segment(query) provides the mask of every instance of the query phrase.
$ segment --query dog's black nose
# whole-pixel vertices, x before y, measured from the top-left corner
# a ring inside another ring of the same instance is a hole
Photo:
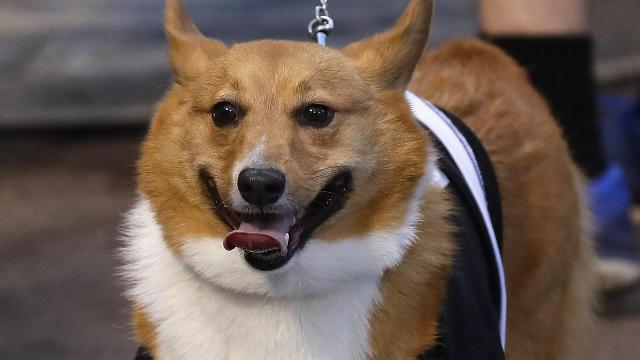
[[[274,169],[257,169],[249,168],[240,172],[238,179],[238,188],[243,199],[249,203],[258,206],[263,206],[275,203],[280,198],[284,191],[286,183],[285,175],[281,171]]]

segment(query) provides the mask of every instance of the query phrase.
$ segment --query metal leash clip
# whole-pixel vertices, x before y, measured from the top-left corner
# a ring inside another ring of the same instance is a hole
[[[315,18],[309,23],[308,28],[308,32],[311,37],[316,40],[318,44],[322,46],[326,46],[326,39],[329,34],[334,28],[334,21],[329,15],[327,8],[327,0],[320,0],[321,5],[315,7]]]

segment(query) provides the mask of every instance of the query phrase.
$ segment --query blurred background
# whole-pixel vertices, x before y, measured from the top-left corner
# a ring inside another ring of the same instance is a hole
[[[0,359],[133,359],[135,348],[128,316],[128,306],[117,276],[118,223],[135,196],[134,162],[155,102],[160,98],[170,82],[162,24],[163,0],[1,0],[0,5]],[[640,9],[637,0],[590,1],[590,18],[596,41],[596,71],[600,98],[609,113],[602,118],[610,118],[623,110],[638,122],[637,100],[640,81]],[[231,43],[267,37],[307,40],[306,27],[317,1],[184,0],[189,12],[203,33]],[[611,306],[598,322],[598,359],[640,359],[640,311],[640,288],[622,294],[610,293],[606,299]],[[337,28],[329,38],[329,45],[340,46],[390,27],[408,1],[368,0],[328,1]],[[476,5],[474,0],[438,1],[430,48],[454,37],[475,36],[478,32]]]

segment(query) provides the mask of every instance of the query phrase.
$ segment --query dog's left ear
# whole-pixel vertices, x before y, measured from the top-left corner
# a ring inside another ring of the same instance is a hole
[[[169,45],[169,51],[170,61],[176,83],[181,83],[197,77],[204,71],[209,61],[214,58],[221,55],[226,49],[225,45],[220,41],[204,37],[190,19],[183,5],[181,0],[167,0],[165,8],[165,29]]]
[[[382,89],[405,89],[410,81],[413,72],[421,56],[429,36],[434,0],[412,0],[408,7],[400,18],[390,30],[367,39],[349,45],[343,49],[345,54],[355,60],[356,64],[361,68],[369,80]]]

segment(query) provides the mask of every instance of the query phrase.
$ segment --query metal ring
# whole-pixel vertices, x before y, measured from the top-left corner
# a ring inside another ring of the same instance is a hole
[[[314,19],[309,23],[308,28],[308,34],[314,38],[318,32],[330,33],[334,28],[334,23],[333,19],[328,16],[321,16],[318,18]]]

